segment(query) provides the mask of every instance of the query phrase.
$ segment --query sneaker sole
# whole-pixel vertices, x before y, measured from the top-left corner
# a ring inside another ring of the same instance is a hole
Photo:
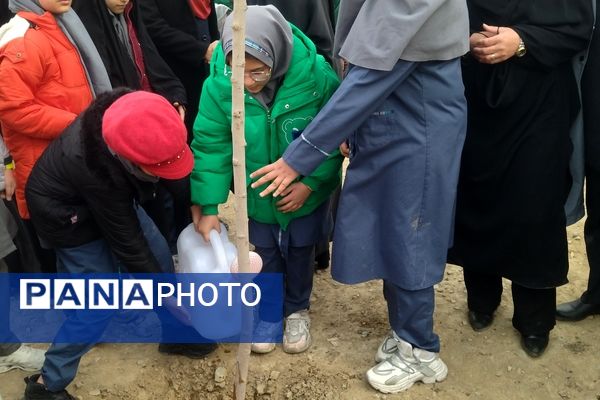
[[[391,394],[401,392],[407,390],[412,387],[414,383],[419,382],[426,384],[431,384],[444,381],[446,378],[448,373],[448,369],[446,365],[442,363],[443,369],[431,377],[423,376],[417,380],[405,382],[401,382],[395,385],[388,385],[382,384],[375,382],[371,382],[367,374],[366,378],[368,382],[372,387],[381,392],[387,394]]]
[[[273,342],[272,346],[264,349],[251,347],[251,351],[256,354],[267,354],[275,350],[276,346]]]
[[[309,336],[307,342],[306,346],[305,346],[301,348],[290,348],[284,343],[282,347],[283,351],[288,354],[298,354],[304,352],[309,349],[312,344],[312,338],[313,337]]]
[[[42,369],[40,368],[28,368],[20,366],[15,366],[0,366],[0,373],[4,373],[9,371],[17,369],[28,372],[34,372],[39,371]]]

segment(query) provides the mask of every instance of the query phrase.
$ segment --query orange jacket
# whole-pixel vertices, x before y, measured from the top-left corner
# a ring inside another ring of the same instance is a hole
[[[19,212],[23,218],[29,218],[24,193],[26,182],[35,163],[52,140],[60,135],[65,128],[92,102],[92,93],[78,51],[61,30],[52,14],[47,12],[42,15],[26,12],[20,12],[9,23],[11,28],[0,31],[0,121],[6,144],[16,164],[15,175],[17,183],[16,196]]]

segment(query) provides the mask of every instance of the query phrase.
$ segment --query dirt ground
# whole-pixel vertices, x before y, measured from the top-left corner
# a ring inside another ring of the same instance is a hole
[[[552,332],[549,348],[541,359],[531,359],[520,348],[518,335],[511,325],[512,306],[509,287],[505,285],[505,293],[492,328],[482,333],[473,332],[466,321],[466,298],[461,269],[448,265],[444,281],[438,285],[435,327],[442,340],[441,356],[449,368],[448,378],[442,383],[431,385],[418,384],[406,392],[394,395],[382,395],[370,388],[364,377],[365,371],[373,365],[375,350],[388,329],[387,315],[380,281],[353,286],[340,285],[331,279],[329,271],[316,275],[311,309],[313,345],[305,354],[287,355],[279,347],[272,353],[260,356],[252,355],[247,399],[265,400],[368,399],[455,399],[516,400],[521,399],[600,400],[600,317],[591,317],[579,323],[559,323]],[[232,398],[233,380],[232,374],[237,345],[221,345],[216,353],[201,361],[158,354],[156,345],[104,345],[96,347],[83,358],[76,380],[69,387],[70,392],[81,399],[166,400],[224,400]],[[569,228],[570,258],[570,283],[558,289],[558,301],[566,301],[578,296],[585,288],[588,270],[583,240],[583,223]],[[22,399],[25,372],[11,371],[0,376],[0,393],[5,400]],[[220,377],[225,372],[224,382]]]

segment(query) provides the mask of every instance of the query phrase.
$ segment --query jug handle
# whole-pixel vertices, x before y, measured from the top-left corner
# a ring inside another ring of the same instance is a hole
[[[220,235],[217,231],[213,229],[209,232],[210,238],[210,242],[216,257],[219,269],[219,271],[223,271],[223,273],[229,272],[229,266],[228,266],[225,252],[223,244]]]

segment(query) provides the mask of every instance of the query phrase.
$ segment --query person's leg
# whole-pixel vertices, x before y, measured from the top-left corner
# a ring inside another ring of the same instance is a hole
[[[587,289],[580,298],[558,305],[556,311],[556,315],[557,319],[567,321],[579,321],[591,315],[600,314],[600,171],[590,164],[586,166],[586,205],[587,217],[584,227],[584,233],[589,269],[589,273]]]
[[[315,247],[315,270],[323,270],[329,267],[331,257],[330,252],[330,244],[335,226],[335,219],[341,191],[341,186],[340,185],[333,193],[328,201],[329,205],[326,218],[323,223],[322,236]]]
[[[600,306],[600,171],[592,170],[586,171],[586,201],[587,217],[584,228],[587,256],[590,269],[587,290],[582,296],[582,302],[586,304],[596,305]]]
[[[307,310],[309,307],[310,296],[313,288],[313,274],[312,261],[314,257],[315,246],[305,246],[303,247],[289,247],[288,252],[285,262],[285,287],[284,316],[287,317],[293,313],[303,310]]]
[[[162,269],[164,273],[174,273],[174,266],[169,246],[164,236],[161,231],[147,213],[143,207],[137,207],[136,210],[138,218],[141,228],[151,250]]]
[[[21,346],[19,344],[10,329],[10,307],[11,303],[10,288],[10,284],[9,279],[6,279],[7,275],[2,275],[2,279],[0,279],[0,357],[7,356],[17,350]]]
[[[162,340],[158,348],[159,352],[174,355],[181,355],[195,359],[202,358],[209,354],[217,348],[216,343],[210,343],[204,338],[192,327],[184,324],[171,314],[167,312],[162,312],[157,314],[161,322],[162,332]],[[174,265],[169,246],[164,236],[142,207],[138,207],[136,210],[140,225],[148,244],[164,273],[174,273]],[[181,337],[188,341],[192,340],[192,342],[180,343],[165,339],[166,337]]]
[[[0,281],[0,373],[15,369],[19,369],[27,371],[33,371],[40,370],[44,361],[44,351],[40,349],[35,349],[26,345],[22,345],[18,339],[10,329],[10,309],[11,301],[10,286],[8,275],[2,274]],[[15,250],[11,255],[17,255]]]
[[[40,264],[41,272],[46,273],[56,273],[57,269],[57,258],[54,250],[44,248],[41,244],[31,220],[23,220],[23,224],[26,230],[29,237],[35,253]]]
[[[487,314],[493,314],[498,307],[501,301],[501,297],[503,290],[501,277],[497,276],[479,273],[468,269],[464,269],[464,280],[467,291],[467,301],[469,310]]]
[[[97,343],[113,315],[113,312],[100,313],[72,312],[67,315],[67,319],[61,327],[54,342],[47,351],[42,373],[43,382],[49,392],[62,392],[75,377],[81,357],[92,347]],[[110,273],[117,272],[117,267],[109,247],[104,240],[97,240],[78,247],[57,249],[58,267],[58,273]],[[42,390],[33,381],[28,390]]]
[[[285,281],[283,289],[273,280],[265,281],[262,284],[262,298],[258,310],[258,320],[254,332],[254,339],[250,350],[256,353],[268,353],[275,349],[274,339],[280,336],[281,332],[281,321],[284,310],[281,303],[273,297],[277,295],[277,291],[282,291],[281,295],[285,298]],[[285,273],[285,264],[279,247],[267,247],[255,246],[255,252],[261,257],[263,264],[261,273]]]
[[[14,296],[11,292],[11,285],[7,274],[1,274],[0,281],[0,373],[15,369],[19,369],[27,371],[35,371],[41,369],[44,361],[44,351],[40,349],[35,349],[26,345],[22,345],[10,328],[11,300]],[[15,257],[13,263],[20,264],[17,251],[14,251],[5,257],[3,261],[7,262],[8,272],[20,272],[13,269],[15,267],[11,261],[11,257]]]
[[[263,264],[261,273],[279,273],[283,274],[285,270],[284,260],[278,247],[263,247],[255,246],[255,252],[261,257]],[[259,309],[259,316],[260,320],[265,320],[271,322],[276,322],[280,321],[282,314],[284,310],[280,310],[281,303],[270,301],[265,295],[269,293],[274,293],[278,288],[274,286],[268,286],[265,281],[265,287],[262,288],[263,296]]]
[[[555,325],[556,293],[556,288],[542,289],[532,289],[521,286],[513,282],[512,287],[513,302],[514,304],[513,325],[520,333],[522,337],[522,345],[524,350],[532,357],[539,357],[545,350],[548,344],[549,338],[549,333]]]
[[[17,234],[14,240],[16,246],[19,251],[20,261],[21,267],[23,268],[23,272],[38,273],[42,270],[40,261],[37,255],[33,241],[25,224],[18,212],[15,200],[10,201],[4,200],[4,203],[12,215],[18,227]]]
[[[21,258],[20,251],[17,249],[4,257],[4,261],[8,268],[8,273],[25,273],[23,266],[21,262]]]
[[[9,296],[10,287],[8,279],[0,279],[0,372],[4,372],[2,366],[4,357],[8,356],[14,353],[21,345],[17,340],[17,339],[10,330],[10,313],[8,312],[10,305],[10,294]]]
[[[288,353],[299,353],[307,350],[310,346],[312,341],[310,333],[310,319],[308,312],[313,284],[313,274],[314,272],[313,263],[315,251],[315,245],[309,246],[297,247],[289,247],[286,255],[285,287],[284,314],[286,318],[284,335],[283,340],[283,350]]]
[[[468,318],[471,327],[476,331],[482,331],[489,327],[493,321],[494,313],[501,301],[501,297],[503,289],[501,277],[477,272],[465,268],[463,269],[465,286],[467,290]]]
[[[584,227],[584,232],[588,262],[590,268],[589,273],[587,289],[580,298],[558,305],[556,311],[556,315],[557,319],[568,321],[578,321],[583,319],[590,315],[600,314],[600,171],[596,170],[592,165],[586,165],[586,204],[587,218]]]
[[[435,304],[435,295],[433,287],[428,288],[421,290],[411,291],[405,290],[390,282],[384,281],[383,289],[388,308],[388,315],[391,328],[397,336],[417,348],[423,349],[432,352],[439,352],[440,346],[439,338],[433,331],[433,315]]]
[[[375,388],[386,393],[394,393],[407,389],[415,382],[434,383],[444,380],[447,375],[447,367],[438,354],[440,348],[439,337],[433,332],[433,315],[435,304],[435,293],[433,287],[417,290],[406,290],[388,281],[384,281],[384,295],[387,301],[390,324],[393,332],[383,342],[378,349],[376,357],[377,365],[367,371],[367,381]]]

